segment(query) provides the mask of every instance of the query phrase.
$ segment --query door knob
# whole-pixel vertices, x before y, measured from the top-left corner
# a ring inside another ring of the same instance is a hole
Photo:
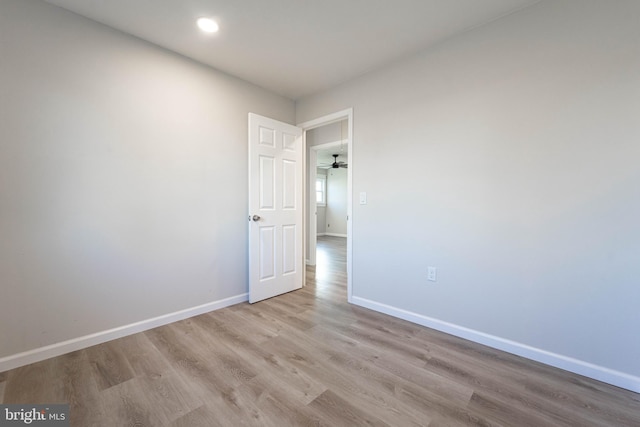
[[[256,222],[260,220],[262,218],[258,215],[253,215],[252,218],[253,221]]]

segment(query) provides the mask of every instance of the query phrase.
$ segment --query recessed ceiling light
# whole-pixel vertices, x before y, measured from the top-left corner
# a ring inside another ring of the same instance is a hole
[[[205,32],[212,33],[216,33],[219,29],[219,27],[217,23],[212,19],[204,17],[202,17],[197,20],[197,24],[200,29]]]

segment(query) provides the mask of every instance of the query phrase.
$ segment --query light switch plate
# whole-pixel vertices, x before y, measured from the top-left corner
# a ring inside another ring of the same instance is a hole
[[[366,205],[367,203],[367,193],[365,192],[360,192],[359,196],[359,200],[361,205]]]
[[[430,281],[434,281],[434,283],[437,279],[437,268],[432,266],[428,266],[428,280]]]

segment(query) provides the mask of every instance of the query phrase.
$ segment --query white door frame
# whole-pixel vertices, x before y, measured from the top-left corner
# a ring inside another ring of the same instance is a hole
[[[352,179],[354,163],[353,160],[353,107],[312,120],[298,124],[297,126],[303,129],[303,142],[304,152],[307,153],[306,131],[346,119],[348,131],[346,141],[348,145],[348,162],[349,166],[347,170],[347,282],[347,299],[350,304],[352,301],[352,284],[353,280],[352,267],[353,241],[352,235],[353,217],[352,207],[353,203],[353,196]],[[305,227],[303,247],[305,253],[304,260],[308,259],[306,238],[307,234],[315,239],[316,228],[310,228],[312,220],[307,221],[305,212]],[[311,182],[315,186],[315,179],[308,181],[304,187],[306,191],[304,197],[307,202],[304,206],[311,205],[310,199],[315,207],[315,197],[311,199],[310,194],[315,195],[315,190],[311,192]],[[310,160],[309,164],[305,164],[305,170],[304,177],[305,181],[309,175],[308,167],[312,167],[311,176],[316,177],[315,161]],[[316,154],[313,150],[309,155]],[[309,219],[313,216],[309,214]],[[313,220],[314,225],[317,222]]]

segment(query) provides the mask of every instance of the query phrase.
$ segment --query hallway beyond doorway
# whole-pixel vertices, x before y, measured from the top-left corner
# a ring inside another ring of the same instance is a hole
[[[316,296],[321,298],[323,294],[328,294],[346,301],[347,279],[346,254],[347,238],[330,236],[318,236],[317,241],[316,266],[307,266],[307,285],[315,285]]]

